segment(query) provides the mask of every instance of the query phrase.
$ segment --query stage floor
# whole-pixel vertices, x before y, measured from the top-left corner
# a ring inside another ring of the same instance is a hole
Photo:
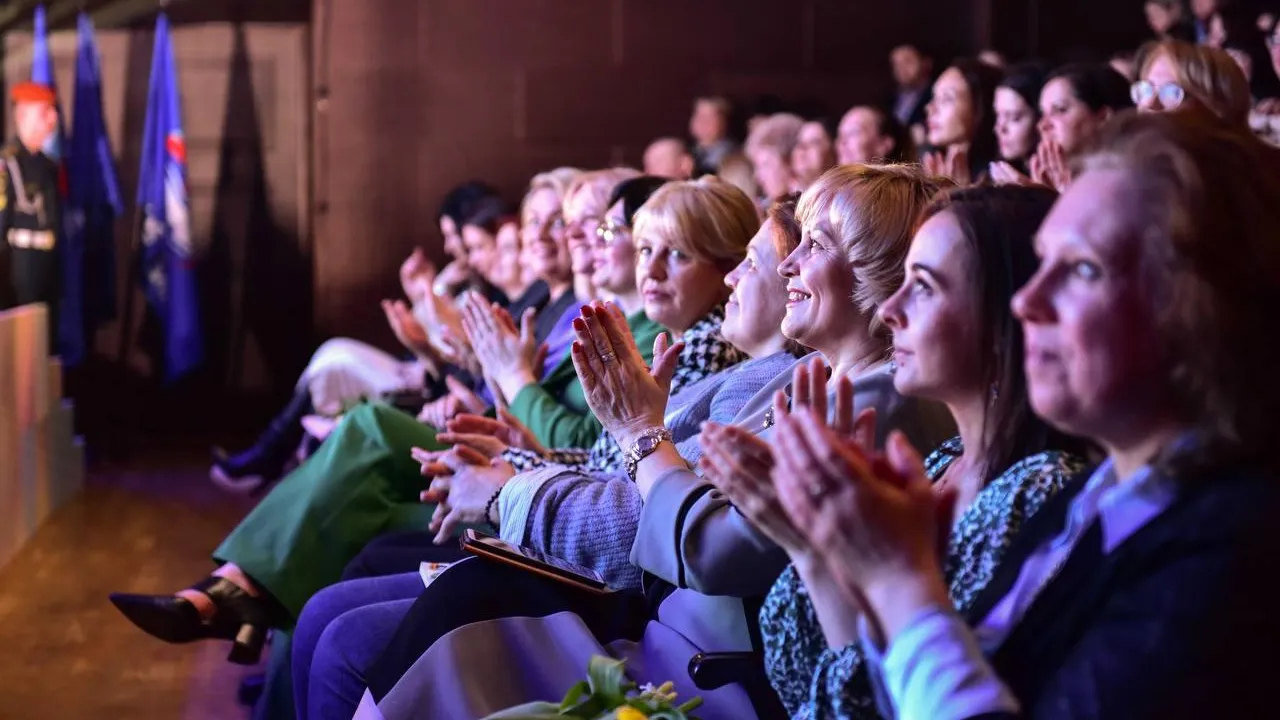
[[[253,502],[221,493],[208,482],[201,447],[160,449],[124,466],[91,470],[84,493],[54,515],[0,573],[0,720],[90,719],[233,720],[249,717],[249,710],[236,705],[236,691],[242,676],[262,670],[225,663],[226,643],[171,646],[147,637],[122,618],[107,601],[109,591],[162,592],[183,588],[212,569],[208,555],[218,542],[250,508]]]

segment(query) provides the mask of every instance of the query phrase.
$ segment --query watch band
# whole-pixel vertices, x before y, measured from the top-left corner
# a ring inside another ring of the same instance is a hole
[[[640,434],[630,448],[625,451],[625,468],[631,480],[635,480],[639,462],[649,455],[656,451],[662,442],[672,442],[672,434],[667,428],[659,426],[647,430]]]

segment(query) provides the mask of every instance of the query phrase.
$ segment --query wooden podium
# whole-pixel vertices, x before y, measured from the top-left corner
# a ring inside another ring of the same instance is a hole
[[[0,567],[4,566],[49,516],[77,493],[83,485],[85,461],[82,442],[74,435],[72,403],[62,398],[62,368],[57,358],[50,358],[48,350],[47,309],[40,303],[0,312]]]

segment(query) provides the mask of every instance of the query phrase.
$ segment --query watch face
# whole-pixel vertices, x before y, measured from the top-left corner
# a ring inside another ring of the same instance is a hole
[[[636,447],[638,452],[642,454],[647,454],[653,451],[660,442],[660,438],[652,436],[645,436],[638,439]]]

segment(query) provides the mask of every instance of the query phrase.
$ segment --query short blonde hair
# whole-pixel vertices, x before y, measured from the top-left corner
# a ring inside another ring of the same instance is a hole
[[[766,118],[758,123],[748,136],[745,146],[745,150],[748,156],[764,151],[776,153],[788,162],[797,143],[801,129],[805,121],[799,116],[789,113],[777,113]]]
[[[1140,79],[1158,58],[1167,57],[1173,62],[1177,79],[1185,92],[1223,121],[1237,127],[1247,127],[1252,100],[1249,84],[1238,64],[1224,50],[1175,40],[1163,40],[1149,43],[1139,50],[1140,61],[1138,75]]]
[[[802,194],[796,208],[796,218],[804,229],[823,223],[852,263],[855,279],[854,300],[859,310],[871,318],[871,329],[874,335],[887,340],[888,331],[879,318],[879,306],[896,292],[903,282],[905,258],[919,218],[923,211],[940,191],[955,186],[949,179],[927,175],[919,165],[843,165],[829,170]]]
[[[754,203],[741,190],[714,176],[706,176],[698,180],[671,182],[658,189],[637,212],[633,235],[638,239],[646,236],[660,238],[670,247],[699,261],[710,264],[727,273],[745,257],[747,245],[761,225]]]
[[[541,190],[552,190],[562,203],[565,198],[567,191],[578,177],[583,174],[582,170],[570,167],[560,167],[555,169],[537,174],[531,179],[527,190],[521,204],[520,214],[522,223],[527,224],[527,204],[530,197]]]
[[[601,206],[606,204],[613,189],[623,181],[640,176],[640,172],[634,169],[625,167],[617,167],[608,169],[585,172],[578,175],[569,186],[563,197],[565,203],[582,192],[589,193],[591,199]],[[602,207],[602,212],[608,208]]]

